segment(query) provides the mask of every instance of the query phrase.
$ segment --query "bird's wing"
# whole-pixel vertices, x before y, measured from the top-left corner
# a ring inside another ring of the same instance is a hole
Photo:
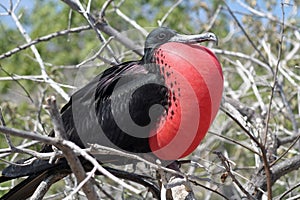
[[[148,144],[148,139],[150,130],[154,125],[156,121],[150,117],[158,118],[164,112],[161,108],[154,112],[154,114],[149,116],[149,110],[153,104],[159,104],[166,105],[166,90],[163,84],[162,78],[156,73],[150,72],[149,69],[151,67],[155,68],[157,66],[144,66],[138,61],[133,61],[114,66],[106,70],[85,86],[73,94],[70,101],[62,110],[62,118],[70,140],[82,147],[86,147],[88,144],[95,143],[112,147],[116,147],[133,152],[146,152],[150,151]],[[134,132],[135,135],[129,134]],[[134,144],[140,144],[139,146]]]

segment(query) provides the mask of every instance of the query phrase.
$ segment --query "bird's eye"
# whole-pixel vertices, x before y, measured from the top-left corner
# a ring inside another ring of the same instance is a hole
[[[165,39],[166,35],[166,33],[160,33],[157,35],[157,39],[161,40],[164,39]]]

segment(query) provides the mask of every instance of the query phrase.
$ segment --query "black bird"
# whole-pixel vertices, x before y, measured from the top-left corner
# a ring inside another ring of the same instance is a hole
[[[135,153],[165,160],[173,160],[175,156],[169,156],[167,151],[163,155],[155,152],[164,148],[171,138],[176,136],[179,124],[178,119],[184,119],[186,112],[177,111],[180,104],[186,103],[180,100],[185,93],[179,91],[184,89],[184,83],[180,83],[180,78],[174,75],[177,68],[186,65],[179,60],[175,65],[169,65],[167,48],[163,49],[163,44],[172,43],[188,45],[205,41],[218,41],[214,33],[207,33],[195,35],[182,35],[168,28],[160,27],[152,31],[147,37],[145,42],[144,55],[141,60],[125,62],[111,67],[95,77],[92,81],[72,95],[70,100],[61,110],[61,116],[68,139],[83,148],[88,147],[90,143],[96,143],[128,152]],[[1,182],[21,177],[28,176],[27,178],[0,199],[24,199],[30,197],[42,180],[51,175],[62,172],[71,173],[67,163],[64,159],[60,159],[56,164],[50,164],[44,160],[37,160],[27,165],[10,165],[2,171]],[[184,156],[192,152],[204,136],[216,112],[211,110],[216,110],[209,107],[207,113],[208,120],[203,120],[206,124],[203,132],[200,128],[192,137],[192,144],[184,149],[176,158]],[[222,77],[219,63],[215,56],[207,48],[190,46],[192,55],[196,52],[200,58],[211,60],[210,66],[205,66],[219,68],[211,73],[212,79]],[[209,85],[202,92],[202,86],[195,80],[190,79],[191,85],[196,84],[195,92],[199,101],[208,93]],[[115,163],[114,158],[99,156],[98,161],[104,163]],[[45,145],[41,152],[53,152],[51,145]],[[193,75],[191,70],[181,72],[183,76]],[[216,89],[219,100],[223,84],[219,84],[221,89]],[[204,104],[210,106],[215,102],[219,107],[220,100]],[[22,160],[18,163],[24,163],[29,160]],[[183,60],[190,58],[183,55]],[[195,111],[188,107],[190,113]],[[160,137],[155,137],[159,131]],[[181,139],[189,138],[188,135]],[[87,166],[87,162],[81,161]]]

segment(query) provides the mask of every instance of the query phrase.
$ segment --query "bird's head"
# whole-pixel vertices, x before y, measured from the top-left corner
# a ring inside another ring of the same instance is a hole
[[[165,27],[159,27],[150,32],[146,39],[145,43],[144,58],[145,61],[150,61],[150,60],[155,49],[159,47],[161,45],[170,42],[175,42],[191,44],[204,42],[205,41],[213,41],[217,43],[219,41],[218,40],[215,34],[210,32],[199,34],[190,35],[180,34],[173,30],[169,28]]]

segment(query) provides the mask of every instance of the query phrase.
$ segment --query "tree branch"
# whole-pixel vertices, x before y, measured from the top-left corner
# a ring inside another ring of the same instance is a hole
[[[0,55],[0,60],[6,58],[7,58],[15,54],[32,46],[41,42],[45,42],[60,36],[64,36],[71,33],[79,33],[79,32],[91,29],[91,27],[87,25],[88,26],[83,26],[69,29],[60,31],[46,35],[31,41],[25,44],[19,46],[11,50]]]
[[[79,183],[80,183],[85,180],[86,176],[85,171],[79,159],[75,153],[74,154],[73,149],[66,145],[64,145],[62,141],[65,139],[67,139],[67,135],[64,129],[63,123],[59,112],[56,104],[56,100],[54,96],[50,96],[52,97],[46,99],[47,104],[46,105],[46,109],[48,109],[51,117],[54,128],[54,130],[55,134],[59,142],[55,145],[60,149],[61,149],[72,171],[76,177]],[[90,180],[86,180],[85,184],[82,187],[82,188],[86,195],[88,199],[94,200],[99,199],[95,187]]]
[[[101,31],[110,36],[112,36],[119,42],[129,49],[134,51],[137,54],[141,56],[143,55],[143,48],[139,46],[136,46],[134,42],[127,37],[123,35],[115,29],[107,24],[106,22],[100,19],[101,20],[96,20],[93,16],[89,14],[89,18],[93,21],[95,22],[94,26]],[[65,3],[70,6],[70,8],[77,12],[81,14],[83,14],[79,6],[75,1],[71,0],[61,0]]]

